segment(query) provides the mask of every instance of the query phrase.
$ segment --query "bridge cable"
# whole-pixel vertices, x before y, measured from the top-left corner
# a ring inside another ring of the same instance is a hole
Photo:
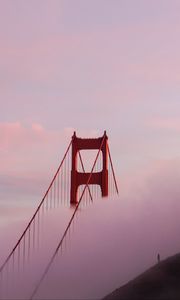
[[[80,160],[83,172],[85,173],[85,170],[84,165],[82,159],[82,155],[81,157],[80,150],[78,153]],[[92,194],[91,193],[89,185],[88,184],[88,189],[91,200],[93,202]]]
[[[114,170],[111,156],[109,147],[107,144],[107,146],[109,157],[110,162],[113,175],[113,177],[114,181],[117,194],[119,194],[118,187],[116,179]]]
[[[90,174],[86,184],[80,197],[78,204],[77,204],[72,216],[68,224],[60,241],[56,249],[47,266],[45,269],[45,270],[36,286],[31,295],[30,300],[33,299],[38,290],[40,286],[47,274],[58,252],[65,238],[68,231],[75,216],[77,212],[81,202],[84,194],[90,182],[93,172],[95,166],[101,150],[105,139],[105,137],[103,137],[100,147],[97,154]]]
[[[72,144],[72,139],[69,145],[59,166],[48,188],[45,194],[37,208],[34,214],[30,220],[24,231],[17,242],[12,250],[8,256],[5,261],[0,268],[0,273],[2,272],[5,266],[6,265],[13,254],[15,250],[16,250],[20,243],[23,238],[28,230],[30,226],[34,220],[41,207],[44,202],[44,201],[50,190],[64,162],[68,152]]]

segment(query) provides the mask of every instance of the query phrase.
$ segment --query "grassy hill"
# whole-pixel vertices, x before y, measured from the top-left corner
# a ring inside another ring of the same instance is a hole
[[[121,287],[105,297],[104,300],[176,300],[180,300],[180,254],[170,257],[163,261],[162,261],[149,269],[133,280],[129,282],[125,285]]]

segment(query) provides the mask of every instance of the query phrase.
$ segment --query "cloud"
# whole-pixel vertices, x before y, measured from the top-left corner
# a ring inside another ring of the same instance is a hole
[[[16,187],[23,190],[23,186],[36,186],[45,180],[46,181],[50,174],[52,177],[52,170],[58,167],[59,160],[62,156],[62,154],[68,144],[71,134],[71,130],[67,128],[60,131],[46,130],[41,124],[33,123],[29,126],[26,126],[18,122],[11,123],[0,123],[0,162],[1,168],[0,172],[1,182],[1,188],[10,187]]]
[[[180,173],[180,158],[174,158],[172,159],[163,159],[155,160],[147,164],[145,168],[137,169],[128,174],[121,178],[121,189],[124,196],[128,198],[131,195],[133,195],[135,202],[140,198],[143,206],[144,201],[155,201],[154,198],[158,201],[163,201],[172,197],[175,200],[179,199],[180,193],[179,187]]]
[[[27,127],[23,126],[20,122],[10,122],[8,123],[0,123],[0,148],[4,153],[8,153],[10,150],[12,153],[17,150],[21,151],[22,149],[30,147],[30,148],[35,146],[41,143],[50,143],[50,142],[55,140],[57,133],[48,131],[44,129],[43,129],[42,125],[36,123],[32,123],[31,127]]]
[[[177,118],[164,118],[158,117],[160,118],[154,118],[150,120],[147,122],[148,126],[150,126],[152,128],[156,129],[169,130],[173,131],[178,132],[180,131],[180,120]]]
[[[27,127],[20,122],[0,123],[0,163],[1,167],[0,172],[0,178],[1,194],[7,197],[9,193],[16,195],[16,193],[25,193],[28,195],[44,192],[58,167],[63,157],[75,129],[70,127],[65,128],[61,130],[48,130],[38,123],[32,123]],[[77,131],[77,136],[84,137],[95,137],[103,135],[96,130],[86,130],[82,129]]]
[[[86,207],[78,217],[78,222],[75,222],[75,229],[64,247],[63,258],[59,256],[51,269],[47,280],[41,286],[40,294],[41,298],[50,297],[58,297],[59,293],[64,298],[71,298],[75,295],[84,299],[88,296],[92,298],[101,298],[110,291],[130,280],[157,262],[157,253],[160,253],[162,259],[179,251],[179,228],[180,224],[179,211],[180,206],[179,195],[180,197],[179,188],[180,172],[179,174],[180,161],[159,161],[150,169],[143,173],[140,179],[142,186],[139,191],[130,188],[130,194],[124,198],[121,192],[118,199],[107,199],[100,201],[96,201],[90,206]],[[55,227],[52,225],[59,224],[60,218],[62,226],[63,222],[59,216],[60,212],[67,216],[67,211],[60,210],[57,214],[51,214],[47,225],[47,230],[42,231],[46,233],[44,237],[45,241],[51,237],[51,243],[47,243],[47,247],[43,247],[44,243],[40,244],[42,251],[39,251],[39,262],[43,261],[45,263],[44,257],[52,250],[54,244],[56,248],[57,238],[56,234],[51,234]],[[30,279],[41,272],[41,264],[38,266],[32,259],[33,272]],[[66,284],[67,279],[67,273],[64,274],[64,270],[68,270],[68,278],[72,288],[70,290]],[[84,275],[88,271],[88,280]],[[61,276],[61,287],[59,282]]]

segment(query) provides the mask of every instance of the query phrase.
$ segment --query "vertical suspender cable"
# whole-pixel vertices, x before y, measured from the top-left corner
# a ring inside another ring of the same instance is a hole
[[[19,239],[10,253],[7,257],[3,264],[1,265],[0,269],[0,273],[1,273],[5,266],[7,262],[8,262],[12,255],[19,245],[24,236],[32,223],[36,216],[38,212],[45,200],[48,193],[51,188],[53,183],[56,178],[57,175],[61,168],[69,150],[72,144],[72,139],[68,146],[64,156],[57,170],[57,171],[54,176],[45,194],[37,208],[34,214],[30,220],[28,224],[22,234]]]
[[[88,179],[82,193],[78,203],[76,206],[72,216],[60,241],[56,249],[47,266],[44,272],[32,293],[30,299],[34,299],[33,298],[37,292],[41,284],[49,270],[58,252],[62,245],[68,231],[70,227],[77,212],[80,205],[85,192],[88,186],[92,176],[94,169],[95,166],[104,142],[105,138],[104,136],[101,143],[101,144],[96,157]]]

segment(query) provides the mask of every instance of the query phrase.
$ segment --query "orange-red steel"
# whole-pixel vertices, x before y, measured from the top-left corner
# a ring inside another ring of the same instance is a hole
[[[71,182],[71,188],[70,203],[72,204],[76,204],[78,203],[77,192],[79,186],[82,185],[86,185],[87,182],[90,175],[90,173],[85,173],[87,172],[82,173],[77,171],[77,155],[80,150],[83,150],[100,149],[103,140],[103,144],[101,149],[102,153],[102,158],[103,162],[102,167],[102,171],[100,172],[93,173],[90,179],[89,184],[90,185],[99,185],[101,188],[102,196],[108,196],[108,142],[108,138],[105,131],[103,136],[98,138],[93,138],[89,139],[85,138],[81,138],[77,137],[75,131],[73,136],[72,137],[72,159]]]

